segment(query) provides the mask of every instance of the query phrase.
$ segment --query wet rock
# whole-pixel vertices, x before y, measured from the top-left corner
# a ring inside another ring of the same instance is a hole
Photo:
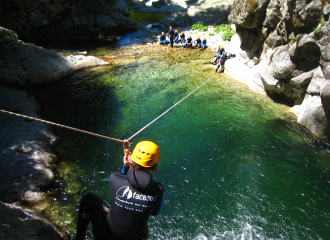
[[[65,76],[72,73],[74,71],[82,68],[108,64],[107,62],[92,56],[74,55],[66,56],[66,57],[54,52],[32,44],[25,43],[19,40],[14,32],[0,27],[0,48],[2,49],[0,57],[0,84],[4,86],[24,88],[22,87],[31,87],[39,85],[46,84],[56,81]]]
[[[23,239],[26,240],[34,240],[38,239],[47,240],[67,240],[71,238],[66,234],[57,230],[51,223],[46,220],[39,217],[32,211],[8,204],[4,203],[0,201],[0,239],[13,240]]]
[[[0,163],[0,201],[8,202],[25,201],[43,201],[45,194],[42,190],[52,185],[54,181],[53,164],[58,160],[52,149],[60,140],[52,133],[52,129],[47,125],[33,121],[26,121],[21,118],[0,113],[0,134],[2,139],[0,142],[0,150],[2,155]],[[39,108],[34,97],[28,93],[4,87],[0,87],[0,108],[13,112],[33,117],[38,117]]]

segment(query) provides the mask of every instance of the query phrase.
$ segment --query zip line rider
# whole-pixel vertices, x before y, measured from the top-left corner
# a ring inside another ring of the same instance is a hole
[[[151,215],[158,215],[161,211],[164,199],[164,192],[163,185],[158,182],[153,182],[153,178],[150,172],[156,169],[157,164],[159,161],[160,152],[158,147],[155,143],[148,141],[142,141],[137,144],[132,154],[126,149],[123,161],[124,165],[121,172],[116,172],[111,174],[109,179],[110,185],[111,208],[109,209],[104,205],[100,197],[91,193],[86,194],[81,200],[78,215],[78,223],[77,227],[76,240],[84,240],[90,221],[93,227],[93,233],[96,240],[140,240],[148,238],[148,220]]]

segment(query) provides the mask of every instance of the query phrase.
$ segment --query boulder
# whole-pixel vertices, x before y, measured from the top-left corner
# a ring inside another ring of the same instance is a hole
[[[19,88],[32,87],[50,83],[60,79],[76,70],[87,67],[103,65],[107,65],[109,63],[95,57],[91,56],[77,55],[63,56],[53,51],[44,49],[44,48],[20,41],[15,33],[10,30],[6,29],[0,27],[0,46],[1,50],[0,61],[0,85]]]
[[[327,129],[326,131],[327,124],[326,115],[322,105],[321,97],[319,96],[306,96],[306,97],[303,102],[300,109],[300,113],[298,117],[298,123],[305,127],[313,133],[316,137],[324,140],[327,136],[326,135]]]
[[[51,128],[47,125],[37,122],[24,120],[18,117],[0,113],[0,136],[1,134],[0,149],[2,156],[0,162],[0,201],[8,202],[25,201],[34,201],[36,202],[44,200],[45,194],[44,189],[50,186],[54,183],[55,177],[53,170],[53,164],[58,160],[52,148],[58,143],[59,138],[54,135]],[[9,111],[33,117],[38,117],[39,108],[34,97],[29,93],[0,86],[0,108]]]
[[[34,211],[23,209],[20,207],[4,203],[0,201],[0,239],[13,240],[63,240],[67,240],[71,237],[64,233],[57,230],[54,225],[42,218],[36,215]]]

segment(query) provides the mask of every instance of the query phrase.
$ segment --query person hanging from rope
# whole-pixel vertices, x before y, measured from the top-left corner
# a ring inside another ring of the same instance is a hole
[[[167,40],[165,35],[164,32],[162,32],[159,38],[161,46],[162,45],[166,45],[170,43],[169,40]]]
[[[211,63],[217,65],[220,58],[224,55],[225,51],[222,45],[219,45],[218,50],[217,48],[216,56],[215,54],[213,61],[212,59]]]
[[[155,170],[159,161],[160,152],[158,147],[155,143],[148,141],[142,141],[137,144],[132,154],[126,149],[123,161],[124,165],[121,172],[112,173],[109,178],[110,186],[111,208],[109,209],[104,205],[100,197],[91,193],[84,195],[80,203],[80,208],[78,214],[78,222],[76,236],[76,240],[84,240],[89,223],[92,223],[95,240],[125,240],[129,239],[140,240],[148,238],[148,226],[147,222],[151,215],[158,215],[162,208],[164,200],[164,189],[162,184],[158,182],[154,182],[151,172]]]

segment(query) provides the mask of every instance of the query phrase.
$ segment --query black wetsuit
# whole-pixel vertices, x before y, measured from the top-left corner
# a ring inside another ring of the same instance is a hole
[[[126,176],[119,172],[114,173],[110,176],[111,208],[107,218],[107,220],[112,236],[116,239],[121,240],[133,239],[137,240],[142,239],[147,239],[148,233],[148,227],[147,223],[150,215],[157,215],[159,212],[161,207],[164,190],[162,184],[157,182],[153,182],[153,179],[151,175],[143,171],[137,171],[129,169]]]
[[[111,205],[110,212],[105,211],[103,202],[97,195],[90,193],[86,194],[82,199],[80,203],[80,208],[78,214],[78,223],[76,237],[77,240],[84,240],[90,222],[92,223],[94,236],[96,240],[128,240],[132,239],[137,240],[148,239],[148,227],[147,223],[150,215],[157,215],[161,210],[164,199],[164,190],[162,184],[157,182],[153,182],[152,175],[143,171],[128,170],[128,167],[123,167],[122,171],[111,174],[110,179],[110,187]]]
[[[174,41],[174,31],[171,29],[169,32],[170,41],[171,45],[171,47],[173,47]]]
[[[187,47],[191,47],[192,45],[192,40],[193,42],[192,38],[189,38],[188,36],[187,41]]]

